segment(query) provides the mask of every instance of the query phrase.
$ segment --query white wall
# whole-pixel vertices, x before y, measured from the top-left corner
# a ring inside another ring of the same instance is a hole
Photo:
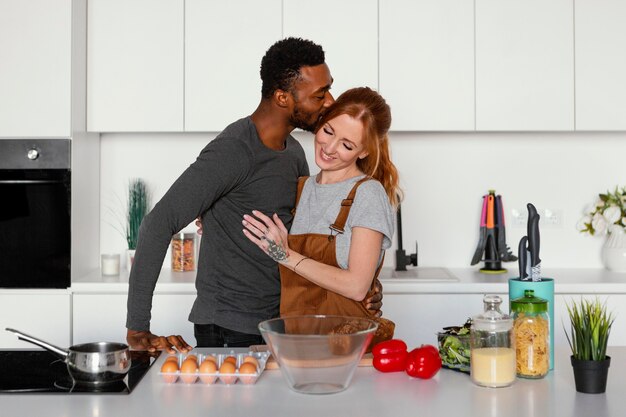
[[[406,195],[402,206],[404,247],[408,252],[418,240],[421,266],[468,267],[478,239],[481,196],[493,189],[503,197],[507,227],[507,243],[516,255],[519,238],[525,234],[525,227],[512,225],[511,210],[525,211],[526,203],[531,202],[539,209],[548,208],[559,211],[562,216],[561,227],[541,227],[542,267],[601,267],[600,250],[603,240],[580,234],[575,228],[585,206],[594,201],[598,193],[626,183],[625,155],[626,151],[626,133],[540,133],[395,133],[391,134],[392,156],[401,173],[401,182]],[[156,199],[161,197],[176,178],[195,158],[198,153],[216,134],[140,134],[116,133],[101,136],[101,252],[124,252],[125,238],[111,225],[122,222],[128,180],[132,177],[145,178]],[[312,136],[298,131],[295,135],[305,146],[310,164],[314,164],[312,156]],[[389,251],[386,264],[392,265],[393,257]],[[504,264],[511,270],[516,271],[516,264]]]

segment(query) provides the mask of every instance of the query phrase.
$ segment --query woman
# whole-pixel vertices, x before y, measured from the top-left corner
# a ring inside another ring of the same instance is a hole
[[[324,114],[315,133],[315,162],[321,170],[316,176],[302,179],[299,184],[296,210],[290,236],[276,213],[271,218],[257,211],[243,217],[244,234],[280,265],[281,279],[281,315],[310,314],[335,314],[375,318],[373,312],[367,310],[362,302],[372,290],[372,283],[379,273],[385,249],[390,248],[394,227],[394,209],[399,203],[398,173],[389,156],[388,133],[391,121],[390,108],[379,94],[368,88],[354,88],[343,93]],[[393,337],[393,322],[379,318],[379,329],[373,342]]]

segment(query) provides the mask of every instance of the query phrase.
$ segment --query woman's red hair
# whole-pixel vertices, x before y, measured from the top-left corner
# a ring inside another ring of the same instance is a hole
[[[368,155],[364,158],[357,160],[357,167],[365,174],[379,181],[383,186],[393,206],[397,207],[402,197],[402,193],[399,187],[399,181],[397,169],[391,161],[390,155],[388,133],[391,123],[391,113],[390,108],[383,97],[375,91],[367,87],[361,87],[348,90],[341,94],[323,115],[318,126],[318,129],[330,120],[338,116],[345,114],[363,123],[364,131],[363,142]]]

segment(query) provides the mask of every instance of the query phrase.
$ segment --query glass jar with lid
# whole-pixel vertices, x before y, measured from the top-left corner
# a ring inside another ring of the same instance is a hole
[[[511,312],[514,320],[513,325],[516,350],[516,371],[518,376],[526,378],[541,378],[549,372],[550,345],[550,327],[548,311],[548,300],[536,297],[533,290],[525,289],[523,297],[511,300]]]
[[[470,333],[470,347],[471,351],[470,368],[471,380],[478,385],[489,387],[503,387],[511,385],[515,380],[516,374],[515,343],[513,329],[513,319],[499,310],[503,299],[496,295],[485,295],[483,299],[484,307],[484,312],[474,317]]]
[[[173,271],[182,272],[191,271],[195,270],[195,233],[178,233],[172,237],[171,246],[171,266]]]

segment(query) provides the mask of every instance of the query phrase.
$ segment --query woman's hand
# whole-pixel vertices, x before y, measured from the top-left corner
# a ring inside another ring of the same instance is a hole
[[[269,256],[274,260],[278,262],[285,262],[289,256],[288,237],[288,232],[278,215],[274,213],[271,218],[258,211],[253,210],[254,217],[246,214],[242,222],[244,226],[243,232],[246,237],[260,248]]]
[[[198,235],[202,235],[203,233],[203,228],[202,221],[201,217],[198,217],[195,221],[195,225],[196,225],[198,229],[197,228],[197,233]]]

